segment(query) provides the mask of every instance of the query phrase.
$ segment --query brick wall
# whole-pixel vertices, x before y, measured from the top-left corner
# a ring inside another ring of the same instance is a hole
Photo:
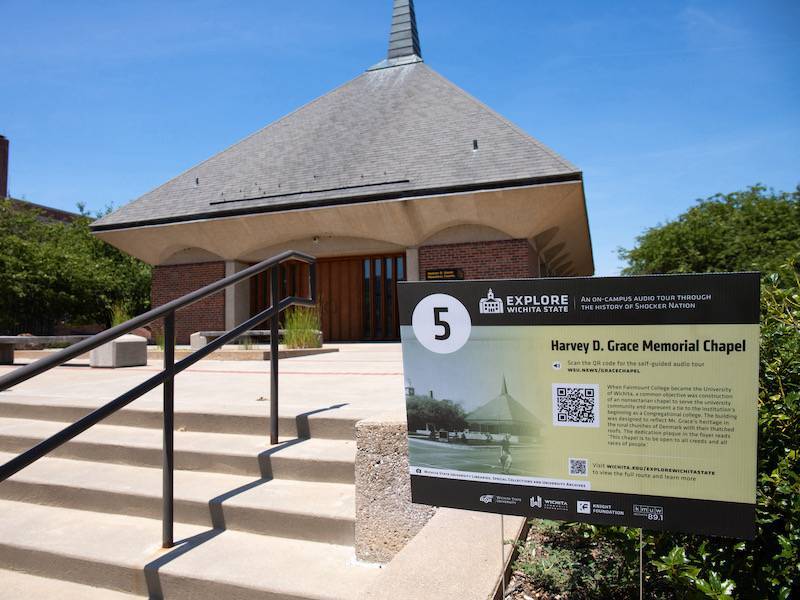
[[[160,266],[153,268],[151,295],[153,307],[157,307],[225,277],[225,262],[213,262]],[[188,344],[190,335],[195,332],[205,330],[225,330],[225,299],[224,290],[176,312],[176,338],[178,344]],[[163,323],[157,322],[152,325],[154,332],[163,332]]]
[[[456,268],[463,269],[465,279],[531,278],[538,275],[538,261],[535,252],[527,240],[523,239],[506,240],[425,246],[419,248],[419,269],[420,279],[424,280],[426,270],[446,268]]]

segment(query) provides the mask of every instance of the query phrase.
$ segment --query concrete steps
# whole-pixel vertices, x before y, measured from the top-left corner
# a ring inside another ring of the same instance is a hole
[[[176,539],[181,540],[175,548],[163,552],[159,547],[161,523],[156,519],[93,512],[0,500],[0,568],[155,598],[260,600],[299,599],[330,600],[352,598],[377,576],[379,570],[355,564],[351,547],[180,524],[176,524]]]
[[[175,472],[174,484],[175,520],[185,523],[276,536],[347,545],[354,544],[354,489],[352,485],[275,479],[271,480],[242,476],[180,470]],[[0,499],[119,514],[161,519],[161,469],[52,458],[43,458],[0,485]],[[12,459],[14,454],[0,453],[0,464]]]
[[[131,597],[213,599],[287,599],[340,600],[353,598],[374,581],[379,569],[357,564],[353,547],[355,534],[354,433],[357,416],[339,406],[315,408],[286,405],[280,420],[281,442],[271,447],[266,436],[268,403],[216,406],[202,398],[196,408],[179,407],[176,413],[174,491],[176,548],[161,550],[162,418],[157,402],[136,402],[0,484],[0,598],[127,598]],[[85,415],[106,400],[40,396],[16,392],[0,395],[0,463],[4,463]]]
[[[355,442],[351,440],[305,439],[285,439],[275,446],[269,446],[264,436],[175,431],[175,469],[194,470],[261,477],[339,483],[354,483]],[[162,432],[155,429],[100,424],[95,426],[53,452],[49,456],[138,466],[159,467],[162,461]],[[6,418],[0,418],[0,452],[21,453],[65,427],[67,423]]]

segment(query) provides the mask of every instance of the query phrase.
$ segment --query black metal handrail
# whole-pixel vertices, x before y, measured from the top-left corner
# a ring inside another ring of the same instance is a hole
[[[278,379],[279,329],[278,318],[281,312],[292,305],[312,306],[316,304],[316,258],[300,252],[287,251],[183,296],[62,350],[0,377],[0,391],[4,391],[153,321],[160,318],[164,318],[164,369],[116,398],[6,463],[0,466],[0,483],[156,387],[163,384],[163,528],[162,543],[165,548],[173,547],[174,395],[174,377],[228,342],[269,319],[271,331],[270,342],[271,383],[270,404],[270,444],[278,444]],[[271,268],[271,306],[267,308],[176,363],[174,359],[175,351],[175,312],[189,305]],[[278,300],[280,291],[279,266],[286,261],[299,261],[309,265],[309,297],[291,296]]]

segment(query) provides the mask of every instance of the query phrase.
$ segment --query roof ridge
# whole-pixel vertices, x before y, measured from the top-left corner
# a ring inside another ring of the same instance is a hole
[[[514,132],[546,153],[562,164],[566,169],[573,169],[576,173],[581,171],[577,166],[565,159],[558,153],[529,134],[468,92],[451,81],[423,62],[422,66],[450,87],[463,95],[475,104],[490,114]]]

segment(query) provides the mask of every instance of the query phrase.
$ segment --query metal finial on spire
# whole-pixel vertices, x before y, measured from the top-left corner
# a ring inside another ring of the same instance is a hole
[[[393,0],[392,24],[391,28],[388,53],[388,60],[413,56],[422,57],[417,29],[413,0]]]

